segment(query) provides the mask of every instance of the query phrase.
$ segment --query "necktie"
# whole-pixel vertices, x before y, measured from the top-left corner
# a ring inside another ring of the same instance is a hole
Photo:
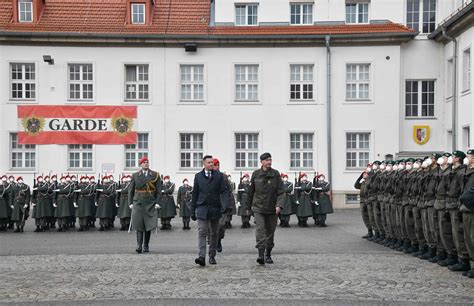
[[[210,179],[211,179],[211,172],[209,171],[207,171],[207,178]]]

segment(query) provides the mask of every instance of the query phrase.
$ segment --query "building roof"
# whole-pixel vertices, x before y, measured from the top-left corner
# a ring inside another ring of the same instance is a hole
[[[146,25],[133,25],[126,22],[127,10],[127,0],[45,0],[45,5],[38,21],[34,23],[23,23],[13,22],[13,4],[15,0],[0,0],[0,36],[23,35],[33,36],[37,34],[86,34],[92,37],[97,36],[138,35],[173,36],[183,36],[209,39],[227,37],[232,38],[246,36],[257,38],[272,36],[293,35],[301,36],[318,35],[352,35],[363,34],[400,35],[410,37],[416,36],[417,32],[402,25],[387,21],[361,25],[352,25],[340,24],[336,25],[320,24],[305,26],[275,25],[246,26],[210,25],[210,15],[211,5],[209,0],[155,0],[153,8],[151,23]]]
[[[439,24],[437,28],[428,36],[430,39],[434,39],[444,41],[444,42],[449,41],[445,38],[443,38],[443,28],[448,32],[448,35],[456,35],[470,27],[474,24],[474,1],[469,2],[464,3],[460,7]]]

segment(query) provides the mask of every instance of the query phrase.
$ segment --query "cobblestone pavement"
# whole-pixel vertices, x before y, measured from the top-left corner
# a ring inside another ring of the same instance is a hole
[[[176,221],[172,232],[162,232],[152,238],[152,253],[143,255],[133,254],[134,237],[118,231],[103,233],[0,233],[0,303],[13,303],[26,304],[32,302],[63,305],[128,305],[132,304],[225,305],[253,305],[264,304],[281,305],[314,304],[345,305],[426,303],[430,305],[447,303],[474,304],[474,281],[439,266],[374,244],[361,239],[363,228],[357,211],[342,211],[330,216],[327,228],[295,228],[278,230],[273,265],[259,266],[255,263],[254,231],[235,228],[228,230],[224,245],[224,252],[217,256],[218,266],[197,267],[194,263],[196,248],[196,231],[182,231]]]

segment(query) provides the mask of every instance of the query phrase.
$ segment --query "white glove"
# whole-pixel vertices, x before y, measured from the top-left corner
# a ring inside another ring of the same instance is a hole
[[[57,204],[55,203],[53,203],[53,207],[57,208]]]
[[[237,202],[237,207],[240,207],[241,206],[240,202]]]
[[[298,201],[295,202],[297,203],[295,204],[300,205],[300,202]]]
[[[76,193],[82,192],[81,191],[79,188],[78,190],[74,190],[75,194]]]
[[[32,206],[35,207],[36,205],[36,203],[32,203]]]
[[[10,205],[11,209],[14,209],[14,205]]]
[[[358,182],[362,183],[366,180],[363,178]]]
[[[115,204],[116,208],[119,208],[119,204]]]
[[[165,191],[163,190],[160,192],[165,193]]]
[[[77,203],[74,203],[74,207],[77,208],[78,208],[78,207]]]
[[[95,205],[97,208],[99,206],[97,202],[96,201]]]
[[[103,189],[96,189],[96,191],[101,192],[103,192]]]
[[[36,187],[32,189],[34,190],[33,191],[37,190],[39,188]]]
[[[57,189],[53,190],[53,192],[59,192],[60,190],[61,189]]]
[[[155,205],[155,209],[160,209],[161,206],[160,205],[156,203]]]
[[[131,210],[133,208],[133,204],[130,204],[129,207]]]
[[[320,187],[314,189],[318,190],[322,190],[322,188]]]
[[[117,189],[116,192],[119,193],[123,190],[121,189]]]
[[[25,209],[28,208],[29,205],[27,204],[25,204],[23,208]]]
[[[319,206],[319,203],[316,201],[314,201],[314,204],[317,206]]]

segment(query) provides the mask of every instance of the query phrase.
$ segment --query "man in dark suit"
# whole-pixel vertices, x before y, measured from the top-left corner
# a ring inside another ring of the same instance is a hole
[[[205,267],[206,245],[206,240],[209,231],[210,240],[209,253],[209,264],[217,264],[215,259],[218,239],[218,231],[219,221],[222,215],[229,206],[229,191],[222,173],[214,170],[213,159],[209,154],[203,157],[203,165],[204,169],[195,175],[193,189],[191,207],[191,219],[198,222],[198,239],[199,253],[195,263]]]

